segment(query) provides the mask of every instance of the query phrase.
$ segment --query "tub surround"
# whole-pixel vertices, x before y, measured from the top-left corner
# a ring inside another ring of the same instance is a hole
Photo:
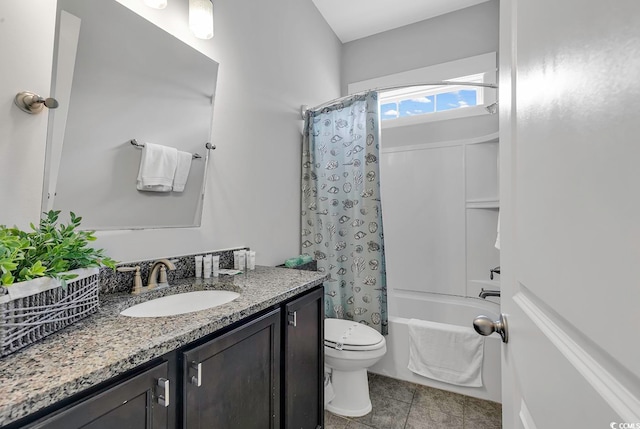
[[[257,266],[255,271],[232,277],[224,276],[217,279],[199,279],[189,278],[176,280],[170,288],[153,291],[140,296],[133,296],[127,293],[104,295],[101,299],[101,308],[97,313],[27,348],[0,360],[0,425],[5,425],[142,364],[286,300],[322,283],[326,276],[316,272]],[[240,292],[240,297],[231,302],[215,308],[187,314],[158,318],[132,318],[118,315],[120,311],[136,303],[173,293],[208,289],[222,289]]]

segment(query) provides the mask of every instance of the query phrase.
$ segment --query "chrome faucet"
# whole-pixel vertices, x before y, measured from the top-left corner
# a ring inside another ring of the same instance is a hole
[[[165,287],[169,286],[167,278],[166,270],[175,270],[176,268],[174,264],[167,259],[162,259],[155,261],[151,267],[150,273],[148,279],[147,290],[156,288],[157,287]],[[159,272],[159,278],[158,275],[158,270]]]
[[[501,295],[500,290],[485,290],[483,287],[480,292],[479,297],[485,299],[488,297],[500,297]]]

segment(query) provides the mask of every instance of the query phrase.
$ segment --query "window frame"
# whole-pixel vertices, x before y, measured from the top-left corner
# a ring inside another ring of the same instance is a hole
[[[471,57],[422,68],[352,83],[348,84],[348,92],[352,94],[369,89],[393,86],[408,85],[425,82],[467,82],[495,84],[497,79],[496,52]],[[434,95],[465,89],[476,89],[477,104],[473,106],[452,109],[381,120],[381,128],[390,128],[430,122],[490,114],[485,107],[497,101],[497,90],[493,88],[450,85],[428,86],[404,88],[384,91],[380,91],[380,104],[423,96]]]

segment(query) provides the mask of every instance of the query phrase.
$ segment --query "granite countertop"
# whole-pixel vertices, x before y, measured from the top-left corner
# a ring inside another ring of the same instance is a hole
[[[18,419],[169,352],[251,315],[259,312],[322,283],[326,275],[317,272],[257,266],[255,271],[233,277],[223,277],[219,279],[181,279],[169,288],[134,296],[126,294],[101,295],[101,305],[97,313],[22,350],[0,359],[0,427]],[[211,309],[175,316],[155,318],[132,318],[119,315],[120,311],[136,303],[175,293],[208,289],[220,289],[238,292],[240,297],[229,303]]]

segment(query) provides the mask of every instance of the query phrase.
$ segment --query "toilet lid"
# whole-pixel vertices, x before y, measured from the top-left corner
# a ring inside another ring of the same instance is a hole
[[[379,332],[372,328],[360,323],[352,321],[332,318],[327,318],[324,322],[325,333],[324,331],[325,346],[336,348],[339,343],[341,348],[348,350],[354,350],[375,349],[377,345],[384,341],[384,337]]]

